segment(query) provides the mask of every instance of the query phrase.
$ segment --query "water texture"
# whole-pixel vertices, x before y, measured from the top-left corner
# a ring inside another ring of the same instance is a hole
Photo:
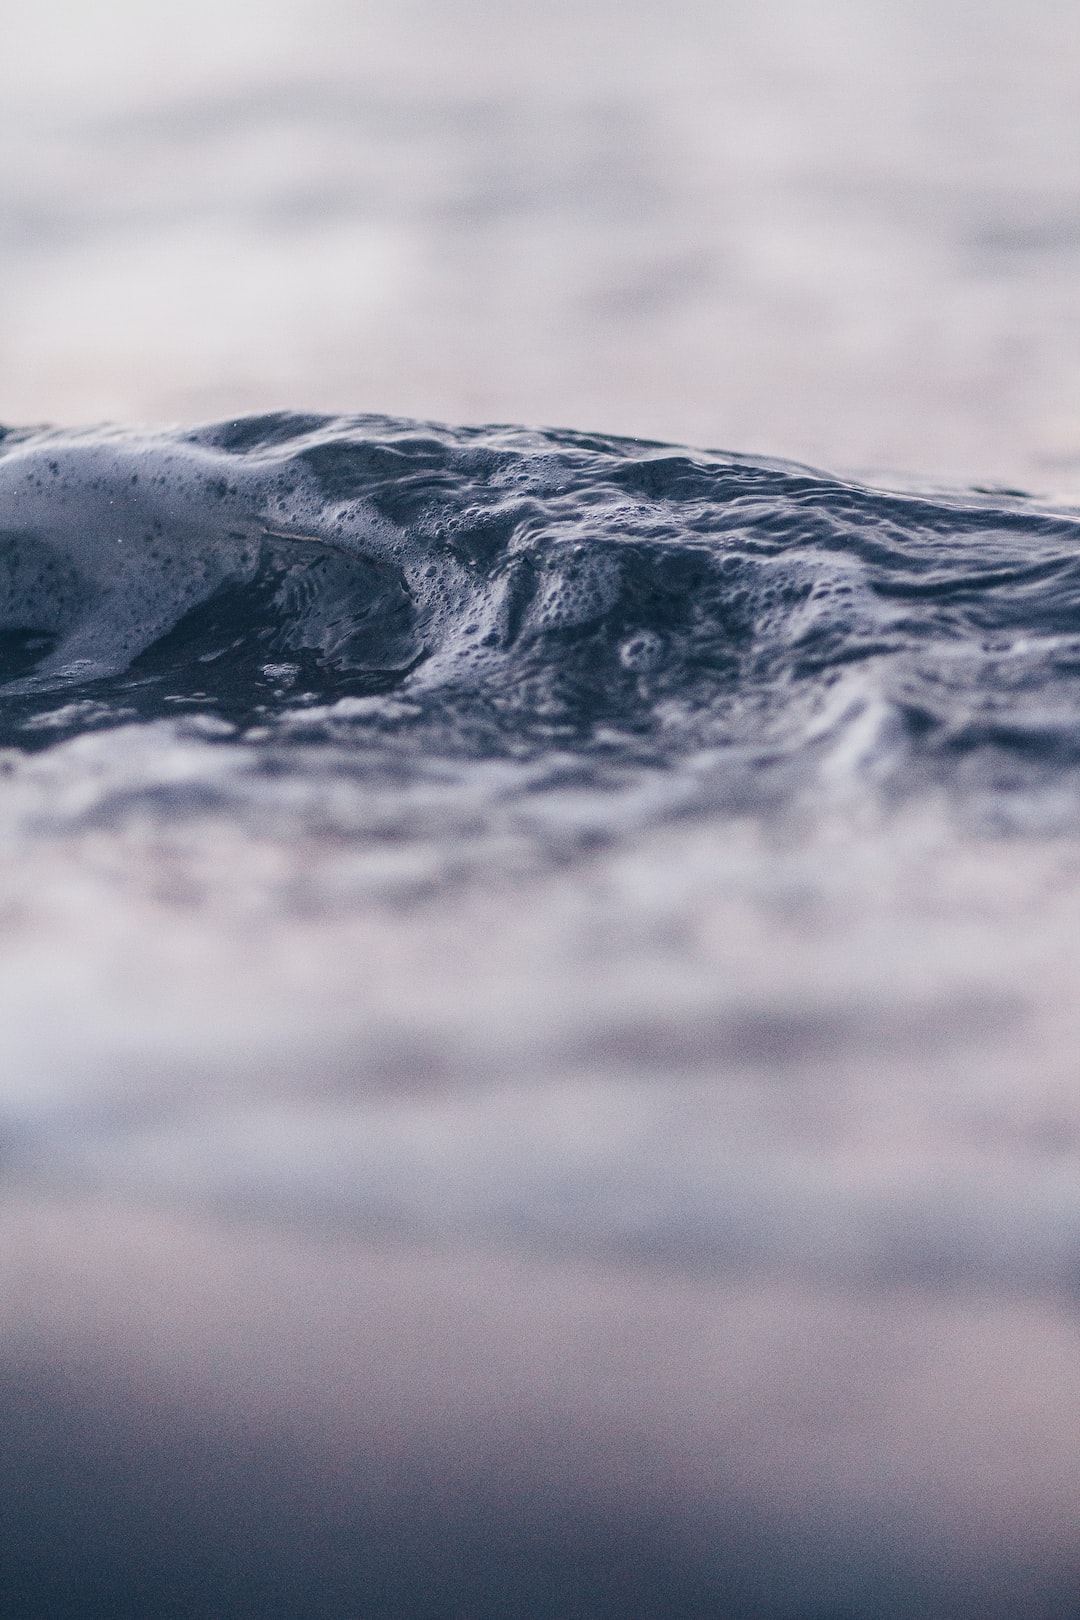
[[[445,428],[378,418],[324,419],[278,415],[165,434],[6,432],[0,453],[4,742],[23,747],[103,725],[193,712],[214,717],[257,758],[291,739],[326,742],[346,761],[367,746],[394,745],[402,762],[431,751],[468,759],[538,759],[569,748],[584,782],[653,762],[668,767],[712,749],[714,772],[753,796],[752,780],[775,766],[804,781],[839,748],[852,791],[930,770],[946,781],[1013,770],[1029,791],[1076,760],[1080,589],[1076,515],[1046,511],[1008,490],[912,496],[871,490],[794,465],[564,432]]]
[[[917,1616],[1073,1613],[1080,1465],[1075,1293],[1080,1264],[1077,935],[1080,918],[1080,517],[1002,490],[886,492],[787,463],[579,433],[278,414],[156,433],[8,429],[0,442],[0,803],[4,1363],[11,1614],[203,1614],[249,1614]],[[68,1530],[44,1557],[32,1526],[61,1515]]]
[[[0,57],[0,421],[218,423],[196,431],[8,430],[0,445],[0,1600],[4,1620],[891,1620],[1073,1620],[1079,1611],[1080,921],[1073,540],[1080,483],[1080,11],[1072,0],[666,0],[185,0],[185,5],[7,6]],[[428,421],[572,423],[668,444],[509,429],[441,429]]]

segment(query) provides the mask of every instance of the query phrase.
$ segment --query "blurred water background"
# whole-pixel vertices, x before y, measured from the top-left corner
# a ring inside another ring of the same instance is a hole
[[[747,637],[793,647],[815,612],[859,640],[868,570],[904,569],[917,539],[931,584],[909,586],[907,624],[942,632],[916,673],[931,719],[914,731],[887,660],[840,663],[791,722],[814,762],[812,793],[774,804],[729,791],[745,760],[692,740],[675,761],[643,756],[618,728],[528,759],[443,757],[433,732],[403,766],[390,747],[418,711],[369,695],[304,707],[298,664],[268,664],[273,724],[236,729],[206,689],[165,719],[58,696],[0,749],[0,1302],[0,1608],[18,1620],[216,1617],[586,1620],[1071,1617],[1080,1612],[1080,1096],[1080,867],[1075,603],[1070,574],[1080,462],[1080,9],[1064,0],[543,0],[112,0],[2,4],[0,17],[0,422],[182,424],[280,410],[555,425],[787,457],[917,490],[975,485],[950,579],[937,578],[919,507],[855,501],[862,573],[845,585],[843,545],[796,560],[790,594],[750,593]],[[529,440],[522,483],[542,506],[551,445]],[[936,725],[950,771],[904,774]],[[636,470],[642,503],[680,500],[677,463],[668,489]],[[647,684],[659,638],[620,651]],[[832,485],[815,510],[851,515]],[[1008,609],[985,635],[980,602]]]
[[[1074,91],[1080,20],[1069,0],[907,1],[622,0],[329,0],[164,4],[115,0],[90,8],[48,1],[3,9],[0,336],[0,418],[10,421],[197,420],[257,409],[372,410],[446,420],[547,423],[791,456],[826,465],[1075,491],[1080,483],[1080,108]]]

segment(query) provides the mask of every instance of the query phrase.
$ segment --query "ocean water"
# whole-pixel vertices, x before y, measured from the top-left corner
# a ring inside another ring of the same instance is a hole
[[[454,422],[540,422],[787,456],[835,469],[1018,486],[1053,495],[1080,493],[1080,110],[1075,93],[1080,17],[1066,0],[946,0],[430,0],[112,0],[94,12],[69,0],[3,6],[6,48],[0,66],[0,230],[0,421],[184,423],[270,409],[388,413]]]
[[[1080,98],[1080,9],[1064,0],[475,0],[45,0],[0,4],[0,1071],[0,1614],[9,1620],[943,1620],[1073,1620],[1080,1612],[1080,730]]]
[[[890,492],[786,462],[579,433],[278,414],[165,431],[8,429],[0,443],[0,857],[2,868],[5,1603],[11,1615],[1058,1615],[1074,1612],[1077,1581],[1080,1102],[1076,1089],[1080,888],[1080,513],[1004,492]]]

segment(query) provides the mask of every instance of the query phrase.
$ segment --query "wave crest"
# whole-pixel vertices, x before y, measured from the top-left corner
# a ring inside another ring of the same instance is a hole
[[[150,718],[190,706],[239,724],[279,728],[350,697],[389,696],[399,701],[363,711],[383,730],[436,729],[441,748],[486,752],[622,736],[629,750],[727,748],[797,762],[819,752],[838,715],[887,713],[876,734],[891,741],[857,751],[862,772],[889,750],[937,767],[986,750],[1044,769],[1080,760],[1080,527],[1075,517],[1043,511],[1017,497],[904,495],[871,490],[790,464],[565,432],[444,428],[379,417],[327,418],[275,415],[162,434],[9,432],[0,443],[0,701],[6,742],[31,745],[60,694],[71,713]]]

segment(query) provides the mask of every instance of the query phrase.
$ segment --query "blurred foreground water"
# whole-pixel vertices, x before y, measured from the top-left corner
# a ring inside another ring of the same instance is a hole
[[[13,1616],[615,1617],[1072,1616],[1080,1603],[1080,1100],[1076,1078],[1080,903],[1076,10],[917,5],[570,7],[472,4],[11,11],[5,18],[0,356],[6,421],[222,419],[202,428],[7,432],[0,441],[0,1222],[0,1609]],[[448,428],[392,417],[265,414],[274,408],[556,422],[763,452],[729,456],[566,431]],[[886,474],[859,481],[765,458],[773,451]]]

